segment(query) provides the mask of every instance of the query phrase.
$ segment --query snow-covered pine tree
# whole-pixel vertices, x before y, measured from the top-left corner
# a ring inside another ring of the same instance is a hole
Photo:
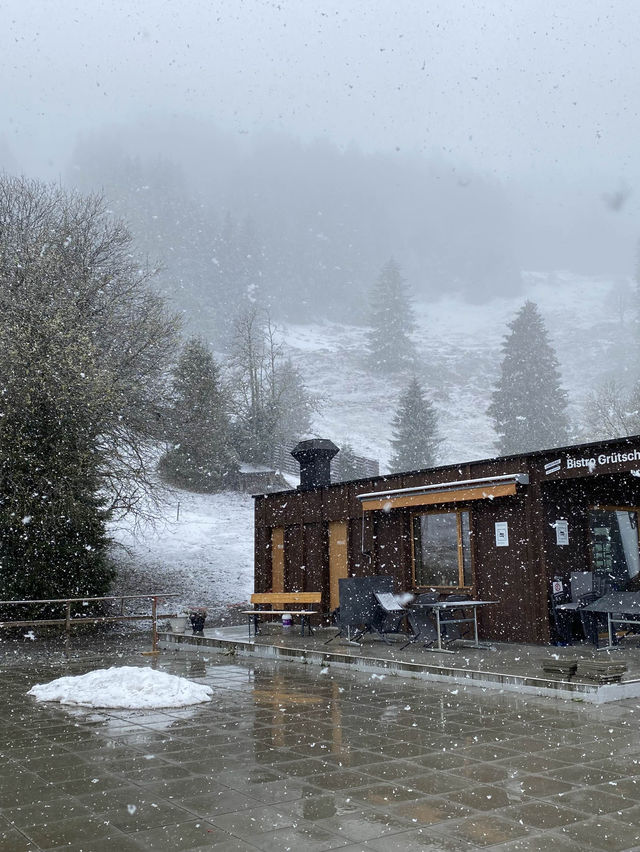
[[[437,452],[441,442],[438,432],[438,420],[436,410],[427,398],[423,386],[415,375],[400,396],[397,412],[392,422],[393,434],[391,441],[394,453],[389,463],[393,472],[411,470],[430,467],[436,464]]]
[[[527,301],[509,324],[510,332],[505,338],[502,345],[503,360],[497,385],[493,392],[488,412],[498,434],[498,450],[500,454],[520,453],[562,445],[568,441],[567,395],[560,385],[561,380],[557,358],[548,338],[546,327],[535,303]]]
[[[209,492],[232,486],[237,470],[237,461],[230,439],[230,428],[225,398],[221,386],[220,371],[210,351],[204,342],[195,337],[186,342],[174,372],[173,383],[173,402],[168,418],[168,438],[173,445],[160,461],[160,471],[165,478],[174,484],[191,490]]]
[[[415,324],[409,291],[396,261],[392,258],[383,267],[372,289],[370,297],[370,328],[367,344],[370,363],[377,369],[392,372],[400,369],[412,361],[415,355],[414,347],[411,337]]]

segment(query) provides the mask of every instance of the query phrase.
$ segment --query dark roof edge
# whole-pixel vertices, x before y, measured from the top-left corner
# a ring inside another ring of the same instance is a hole
[[[595,441],[579,444],[570,444],[557,447],[551,447],[529,452],[454,462],[433,467],[383,474],[375,476],[332,483],[324,488],[332,488],[341,487],[347,484],[357,484],[383,480],[393,477],[409,476],[455,468],[465,465],[476,465],[502,461],[509,461],[526,458],[539,457],[544,455],[565,452],[569,450],[584,450],[592,447],[613,445],[640,439],[640,434],[632,435]],[[251,495],[253,498],[302,493],[296,488],[282,491]],[[323,489],[322,488],[316,488],[303,493],[312,493]]]

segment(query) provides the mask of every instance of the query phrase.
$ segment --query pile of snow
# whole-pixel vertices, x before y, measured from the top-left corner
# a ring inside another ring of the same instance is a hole
[[[57,701],[62,704],[106,708],[139,709],[174,708],[210,701],[213,693],[211,688],[180,677],[146,668],[129,666],[97,670],[83,675],[61,677],[49,683],[34,686],[27,694],[34,696],[39,701]]]

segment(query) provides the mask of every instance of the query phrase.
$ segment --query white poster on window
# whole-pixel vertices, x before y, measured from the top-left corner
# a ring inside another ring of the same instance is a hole
[[[495,522],[495,536],[496,546],[501,547],[506,547],[509,545],[508,526],[508,522]]]
[[[556,544],[560,546],[565,546],[569,544],[569,538],[568,521],[564,520],[556,520],[555,524],[556,538]]]

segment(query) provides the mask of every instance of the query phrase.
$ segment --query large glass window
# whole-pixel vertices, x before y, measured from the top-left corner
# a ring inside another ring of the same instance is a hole
[[[590,533],[593,567],[594,572],[604,578],[614,587],[623,590],[630,584],[636,586],[639,580],[640,568],[640,557],[638,541],[638,514],[636,509],[599,507],[590,510]]]
[[[468,511],[453,511],[444,513],[430,513],[413,516],[414,579],[416,587],[441,587],[456,588],[472,586],[471,543],[470,516]]]

